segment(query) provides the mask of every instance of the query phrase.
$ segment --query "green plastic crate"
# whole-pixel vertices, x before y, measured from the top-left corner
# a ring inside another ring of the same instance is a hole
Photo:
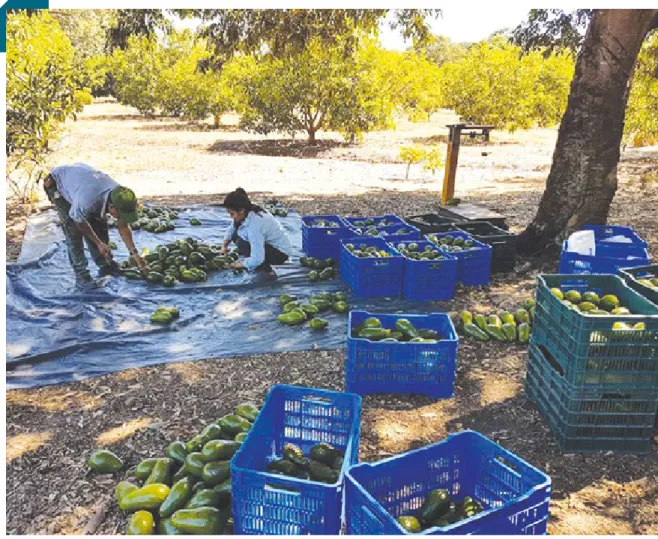
[[[658,277],[658,265],[652,265],[648,266],[643,266],[628,268],[623,268],[618,271],[619,275],[624,279],[628,286],[657,305],[658,305],[658,291],[638,282],[639,280],[649,276]]]
[[[590,389],[569,384],[560,373],[545,347],[530,343],[525,389],[527,397],[535,403],[544,416],[555,436],[560,451],[584,453],[606,451],[621,453],[647,453],[650,449],[658,405],[658,388],[629,390]]]
[[[536,310],[533,322],[533,340],[540,345],[544,345],[559,365],[569,384],[637,389],[658,387],[658,306],[628,287],[619,277],[612,275],[539,275],[536,296]],[[584,314],[563,304],[550,290],[555,287],[565,290],[593,291],[600,295],[612,293],[618,297],[621,303],[636,314],[599,316]],[[641,322],[645,325],[645,330],[613,330],[614,322],[624,322],[631,325]]]

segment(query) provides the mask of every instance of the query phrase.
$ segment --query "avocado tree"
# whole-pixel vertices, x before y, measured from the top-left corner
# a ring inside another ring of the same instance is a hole
[[[57,135],[64,121],[91,100],[89,93],[79,85],[74,66],[74,50],[68,38],[56,20],[45,11],[39,10],[29,15],[23,11],[17,11],[7,15],[6,96],[7,101],[6,116],[6,138],[7,178],[9,189],[24,202],[31,198],[34,180],[44,171],[44,158],[52,141]],[[19,180],[12,174],[19,169],[28,175],[26,182],[24,176]]]
[[[261,58],[256,69],[241,82],[246,102],[241,117],[241,124],[245,129],[264,134],[276,131],[294,134],[301,131],[308,135],[308,145],[315,145],[317,131],[330,129],[342,132],[346,137],[388,125],[394,108],[385,89],[372,84],[377,64],[360,56],[358,51],[352,54],[345,54],[342,42],[330,47],[318,39],[312,39],[304,50],[283,59],[265,56]]]
[[[523,252],[537,252],[549,246],[557,247],[568,234],[586,224],[605,224],[617,186],[617,173],[629,87],[637,59],[643,43],[651,31],[658,28],[658,9],[616,9],[579,12],[570,17],[558,10],[532,10],[528,23],[516,30],[517,40],[527,48],[546,45],[557,38],[569,38],[577,42],[579,38],[574,22],[590,20],[577,59],[566,110],[561,122],[552,165],[536,216],[519,238],[519,249]]]
[[[625,143],[631,143],[636,146],[658,144],[658,32],[655,32],[645,40],[636,65],[626,113],[624,136]]]
[[[521,48],[509,42],[508,38],[499,35],[471,46],[466,54],[456,61],[444,63],[440,70],[440,83],[444,106],[454,109],[465,121],[482,124],[490,124],[513,131],[517,129],[527,129],[535,125],[548,126],[558,123],[566,106],[569,83],[573,74],[574,64],[570,55],[549,53],[545,56],[536,51],[521,57]]]

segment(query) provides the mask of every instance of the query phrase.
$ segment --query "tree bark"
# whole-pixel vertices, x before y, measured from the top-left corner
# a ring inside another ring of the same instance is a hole
[[[309,128],[307,129],[308,137],[308,145],[311,146],[315,146],[316,144],[316,137],[315,139],[316,129],[314,128]]]
[[[534,220],[520,236],[518,245],[520,252],[535,253],[547,248],[559,246],[566,236],[586,224],[605,224],[611,203],[617,188],[617,170],[629,85],[638,54],[658,10],[619,10],[597,10],[593,13],[577,63],[566,110],[560,126],[551,168],[544,193]]]

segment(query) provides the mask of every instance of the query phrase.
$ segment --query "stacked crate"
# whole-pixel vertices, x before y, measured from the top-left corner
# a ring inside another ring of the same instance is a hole
[[[619,277],[611,275],[543,275],[538,277],[536,307],[526,380],[526,393],[545,416],[562,451],[569,452],[610,451],[632,453],[645,453],[649,451],[658,405],[658,307],[625,285]],[[562,290],[591,291],[600,295],[613,294],[633,313],[603,316],[585,314],[567,305],[550,291],[554,287]]]

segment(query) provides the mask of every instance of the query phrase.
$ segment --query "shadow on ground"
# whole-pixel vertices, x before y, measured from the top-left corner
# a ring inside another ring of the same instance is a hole
[[[324,153],[340,147],[349,147],[349,143],[333,140],[322,139],[317,141],[316,145],[310,146],[306,140],[286,139],[271,139],[273,140],[260,139],[252,140],[219,140],[207,148],[207,151],[215,153],[233,153],[253,155],[304,158],[319,158]]]

